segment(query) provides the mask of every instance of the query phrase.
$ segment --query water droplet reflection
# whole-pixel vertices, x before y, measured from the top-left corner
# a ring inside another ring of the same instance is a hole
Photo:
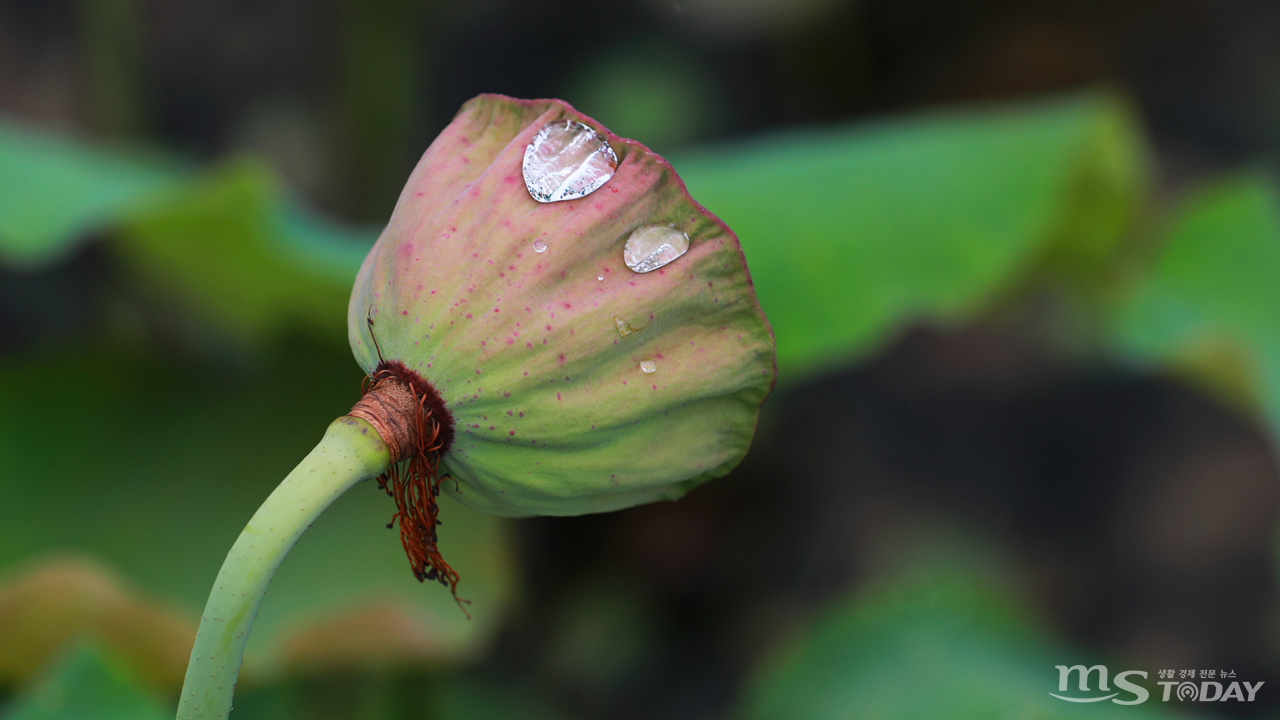
[[[656,364],[653,360],[646,359],[640,363],[639,367],[644,373],[649,374],[655,372],[657,368]]]
[[[602,187],[613,175],[619,160],[608,142],[597,132],[585,124],[569,120],[547,123],[537,134],[526,148],[522,168],[527,190],[536,201],[546,203],[581,198]]]
[[[631,234],[626,243],[624,250],[624,261],[631,270],[638,273],[647,273],[667,265],[687,252],[689,248],[688,235],[671,225],[650,225],[638,229]]]
[[[621,337],[625,337],[631,334],[638,332],[643,329],[643,327],[639,328],[634,327],[628,323],[625,319],[615,315],[613,317],[617,331]]]
[[[540,237],[533,242],[533,248],[536,253],[541,253],[545,252],[547,248],[547,245]]]

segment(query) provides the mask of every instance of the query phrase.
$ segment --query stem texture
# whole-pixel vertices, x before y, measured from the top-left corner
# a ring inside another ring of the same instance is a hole
[[[331,423],[322,440],[261,505],[237,539],[222,566],[203,613],[189,663],[177,713],[178,720],[221,720],[229,717],[233,694],[251,626],[263,595],[278,566],[302,534],[335,499],[358,482],[380,475],[392,461],[383,439],[366,420],[345,415]]]

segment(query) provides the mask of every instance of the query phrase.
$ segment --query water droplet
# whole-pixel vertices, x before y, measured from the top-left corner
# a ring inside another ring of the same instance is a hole
[[[639,367],[644,373],[649,374],[655,372],[657,368],[656,364],[653,360],[646,359],[640,363]]]
[[[585,124],[569,120],[548,123],[537,134],[526,148],[522,168],[527,188],[532,197],[539,202],[547,203],[584,197],[603,186],[613,176],[619,160],[608,142],[597,132]]]
[[[624,261],[631,270],[638,273],[647,273],[667,265],[687,252],[689,247],[689,240],[687,234],[677,229],[672,225],[650,225],[638,229],[632,233],[625,244],[624,253]]]
[[[622,337],[638,332],[645,328],[637,328],[632,326],[624,319],[615,315],[613,317],[617,331]]]
[[[605,277],[603,273],[601,273],[597,275],[597,280],[599,281],[603,281]]]
[[[547,247],[546,243],[540,238],[537,238],[533,243],[533,248],[536,253],[542,253],[546,251]]]

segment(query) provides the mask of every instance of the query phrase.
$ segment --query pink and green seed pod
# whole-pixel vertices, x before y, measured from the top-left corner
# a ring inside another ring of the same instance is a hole
[[[754,433],[759,410],[775,380],[775,352],[771,329],[756,299],[742,252],[734,233],[692,199],[669,163],[639,143],[618,137],[561,101],[484,95],[469,101],[425,153],[410,177],[388,224],[358,273],[349,308],[349,337],[356,360],[371,374],[395,360],[420,378],[420,386],[437,395],[446,417],[435,417],[453,436],[438,452],[439,470],[451,479],[438,487],[469,507],[503,516],[570,515],[613,510],[661,499],[674,499],[710,478],[724,475],[744,457]],[[564,173],[547,175],[547,163]]]

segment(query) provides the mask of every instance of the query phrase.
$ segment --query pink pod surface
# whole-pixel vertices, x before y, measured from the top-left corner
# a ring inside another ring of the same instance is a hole
[[[741,248],[732,230],[693,200],[668,162],[638,142],[620,138],[560,100],[523,100],[484,94],[468,102],[425,153],[408,180],[390,220],[360,269],[349,305],[349,338],[356,360],[369,372],[380,362],[366,319],[370,316],[383,359],[400,361],[429,381],[451,413],[455,436],[441,458],[442,490],[474,509],[506,516],[571,515],[612,510],[661,499],[675,499],[702,482],[725,474],[744,457],[776,374],[773,334],[756,298]],[[605,138],[618,159],[616,171],[599,189],[576,199],[540,203],[531,196],[521,170],[527,147],[542,127],[564,119],[584,123]],[[633,272],[624,261],[624,247],[633,232],[652,225],[671,226],[689,236],[689,250],[665,266],[645,273]]]

